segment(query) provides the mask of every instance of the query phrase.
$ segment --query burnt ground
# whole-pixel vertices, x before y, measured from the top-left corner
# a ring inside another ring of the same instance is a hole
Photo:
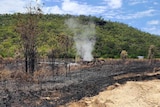
[[[107,87],[111,85],[116,83],[123,84],[127,81],[140,81],[154,79],[160,79],[160,75],[159,74],[151,75],[146,75],[146,73],[159,72],[160,61],[155,61],[154,63],[150,64],[145,59],[144,61],[140,60],[132,60],[134,61],[122,62],[115,61],[111,62],[106,62],[102,64],[95,65],[91,67],[87,67],[78,69],[67,74],[67,77],[65,74],[57,75],[43,76],[37,81],[32,79],[34,78],[27,76],[20,76],[20,78],[14,78],[11,74],[9,79],[1,79],[0,84],[0,107],[53,107],[57,107],[61,105],[64,105],[72,101],[76,101],[82,99],[83,97],[87,97],[96,95]],[[26,80],[27,77],[27,82]]]

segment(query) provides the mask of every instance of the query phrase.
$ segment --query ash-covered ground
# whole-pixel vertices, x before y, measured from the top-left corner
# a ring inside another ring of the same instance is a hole
[[[150,63],[146,60],[130,60],[125,62],[113,60],[114,61],[107,61],[102,64],[97,64],[93,66],[89,67],[79,67],[79,69],[74,70],[67,74],[67,77],[65,74],[53,75],[41,75],[41,77],[32,76],[25,74],[21,72],[13,72],[9,74],[6,74],[6,77],[4,78],[1,77],[0,86],[0,107],[57,107],[61,105],[64,105],[72,101],[77,101],[83,98],[83,97],[87,97],[96,95],[107,87],[113,84],[117,83],[122,84],[126,82],[127,81],[141,81],[151,79],[160,78],[160,75],[144,75],[148,72],[159,72],[159,71],[160,61],[157,60],[152,63]]]

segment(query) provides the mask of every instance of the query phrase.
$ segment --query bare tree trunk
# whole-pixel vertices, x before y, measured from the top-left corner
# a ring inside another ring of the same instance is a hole
[[[25,55],[25,71],[27,74],[28,70],[28,58],[26,54]]]

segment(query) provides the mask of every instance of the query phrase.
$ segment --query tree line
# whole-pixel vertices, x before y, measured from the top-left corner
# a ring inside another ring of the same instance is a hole
[[[33,33],[37,32],[36,44],[36,48],[38,55],[38,56],[43,57],[47,55],[49,51],[54,50],[59,50],[62,52],[58,54],[59,57],[63,57],[66,55],[65,50],[67,50],[68,54],[67,56],[72,58],[75,57],[76,51],[75,49],[73,40],[70,40],[70,44],[67,49],[63,49],[65,48],[63,47],[67,45],[62,45],[61,41],[65,44],[65,39],[69,38],[73,36],[73,32],[69,30],[65,24],[64,25],[65,20],[72,17],[77,18],[83,23],[86,23],[90,21],[94,22],[96,25],[96,42],[95,47],[93,53],[94,57],[111,58],[120,58],[120,54],[122,50],[126,50],[129,58],[137,58],[137,56],[143,56],[147,58],[149,46],[154,45],[156,49],[155,56],[156,58],[160,57],[159,46],[160,48],[160,37],[157,35],[153,35],[146,32],[143,32],[126,24],[125,24],[118,22],[113,22],[108,20],[104,20],[104,19],[100,17],[90,16],[78,15],[80,16],[75,16],[67,14],[66,15],[52,14],[42,14],[38,17],[40,17],[36,23],[37,23],[36,27],[38,27],[38,31],[34,31],[32,28],[26,28],[25,27],[24,32],[29,33]],[[23,19],[27,18],[29,14],[24,14],[16,13],[14,14],[6,14],[0,15],[0,54],[3,57],[15,57],[15,53],[18,52],[22,52],[20,45],[24,44],[25,42],[20,40],[21,36],[16,31],[17,27],[16,27],[18,22],[22,19]],[[26,31],[28,30],[26,29],[30,29],[30,31]],[[30,40],[33,37],[29,37]]]

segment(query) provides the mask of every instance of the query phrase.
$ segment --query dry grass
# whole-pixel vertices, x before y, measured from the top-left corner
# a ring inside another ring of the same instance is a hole
[[[34,80],[38,80],[37,81],[48,77],[53,75],[53,72],[49,71],[41,70],[39,71],[35,71],[33,75]]]
[[[42,70],[34,72],[34,74],[30,74],[22,71],[14,71],[14,72],[7,70],[4,70],[0,71],[0,81],[9,80],[15,80],[21,82],[37,82],[42,79],[46,78],[53,75],[53,72],[49,71]]]
[[[23,82],[33,82],[34,80],[33,81],[33,76],[31,74],[20,71],[16,71],[11,73],[11,78],[18,81]]]
[[[11,72],[7,70],[2,70],[4,71],[0,71],[0,79],[1,81],[10,79],[11,73]]]
[[[33,76],[27,73],[20,71],[16,71],[12,72],[8,70],[3,70],[1,71],[0,72],[0,79],[1,81],[8,80],[15,80],[21,82],[32,82],[33,80]]]

